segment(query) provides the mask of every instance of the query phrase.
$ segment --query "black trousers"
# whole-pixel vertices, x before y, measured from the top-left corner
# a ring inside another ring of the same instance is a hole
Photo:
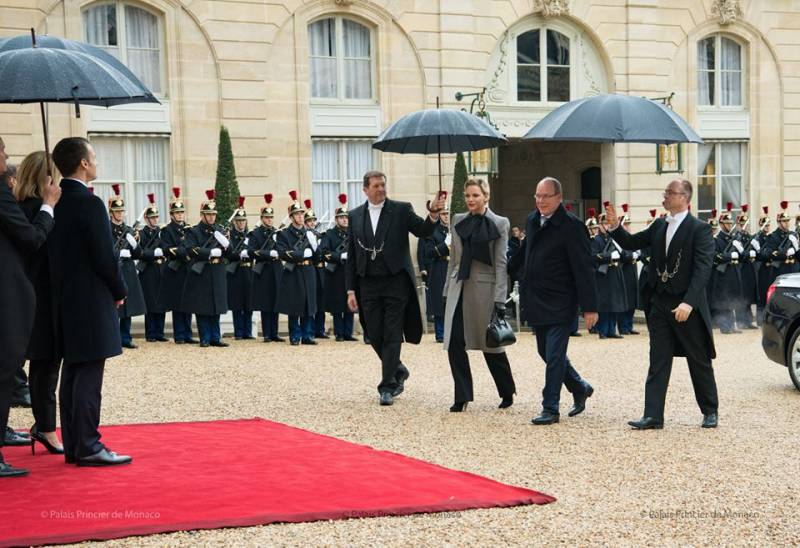
[[[654,295],[651,308],[647,317],[650,340],[650,363],[646,383],[644,416],[663,421],[666,395],[675,351],[682,348],[685,352],[696,399],[702,413],[707,414],[716,412],[718,407],[718,395],[711,361],[708,356],[708,339],[707,330],[699,311],[693,310],[686,322],[678,323],[671,311],[681,302],[679,298],[662,293]]]
[[[17,384],[16,374],[22,364],[18,363],[16,359],[0,358],[0,449],[4,444],[5,432],[8,422],[13,392]],[[0,454],[0,462],[3,462],[2,457]]]
[[[392,276],[366,277],[359,280],[361,312],[364,316],[367,334],[372,347],[381,360],[382,376],[378,389],[378,393],[391,392],[398,386],[399,381],[407,375],[408,370],[400,361],[401,347],[403,340],[406,306],[414,291],[405,271]]]
[[[62,438],[65,454],[80,458],[95,454],[104,447],[100,442],[99,424],[100,420],[101,396],[105,359],[95,361],[70,364],[64,364],[61,377],[61,384],[59,393],[62,431]]]
[[[31,360],[29,381],[32,411],[37,429],[41,432],[53,432],[56,428],[56,389],[58,382],[60,366],[60,361],[54,360]]]
[[[455,402],[466,402],[473,401],[473,384],[464,334],[462,297],[460,296],[453,316],[448,347],[448,356],[455,387]],[[482,352],[501,399],[513,396],[516,392],[514,380],[506,353],[492,353]]]

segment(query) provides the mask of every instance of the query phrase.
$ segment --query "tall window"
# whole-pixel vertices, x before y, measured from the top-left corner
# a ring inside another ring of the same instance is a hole
[[[163,93],[162,56],[162,43],[159,17],[150,12],[138,7],[120,2],[115,2],[90,6],[82,12],[85,41],[101,48],[118,58],[154,93]]]
[[[745,162],[747,151],[747,144],[738,142],[707,142],[698,146],[698,167],[697,186],[698,208],[701,212],[707,212],[713,208],[722,211],[728,202],[732,202],[735,210],[739,210],[745,199]]]
[[[148,204],[147,193],[155,193],[157,205],[161,214],[160,221],[164,222],[168,217],[167,186],[169,169],[169,139],[158,137],[112,137],[90,136],[98,159],[98,179],[91,184],[95,187],[95,194],[106,202],[112,194],[111,184],[119,182],[122,186],[121,193],[126,202],[128,224],[133,224]]]
[[[539,102],[565,102],[570,100],[570,39],[561,33],[551,29],[534,29],[519,35],[516,40],[517,62],[517,100]]]
[[[370,141],[364,140],[312,140],[312,196],[314,209],[320,220],[332,221],[335,208],[339,206],[338,194],[347,193],[349,209],[365,201],[362,189],[364,173],[374,168],[374,156]]]
[[[310,69],[311,98],[343,99],[369,99],[373,98],[372,67],[372,49],[370,29],[352,20],[340,17],[332,17],[316,21],[309,25]]]
[[[743,105],[743,79],[742,46],[733,40],[718,34],[706,38],[698,42],[698,104],[702,106],[711,106],[722,107]]]

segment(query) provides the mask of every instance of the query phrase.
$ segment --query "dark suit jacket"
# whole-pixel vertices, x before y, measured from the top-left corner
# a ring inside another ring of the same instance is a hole
[[[121,354],[119,319],[114,301],[126,298],[127,292],[116,256],[105,205],[101,199],[95,196],[79,181],[64,178],[61,182],[62,197],[55,209],[58,222],[48,243],[48,249],[53,289],[53,311],[57,353],[68,364],[100,360]]]
[[[669,252],[665,258],[665,244],[667,225],[665,219],[657,219],[646,229],[633,235],[619,227],[611,233],[615,240],[625,249],[634,250],[649,247],[651,256],[647,277],[642,293],[642,303],[645,313],[649,311],[653,295],[659,285],[663,285],[663,290],[669,295],[692,306],[693,310],[699,312],[707,328],[709,345],[709,358],[715,358],[711,318],[707,297],[706,287],[711,276],[715,245],[710,225],[688,213],[670,242]],[[663,272],[664,260],[669,274],[675,272],[679,256],[680,262],[674,277],[662,282],[658,273]]]
[[[384,242],[383,257],[391,273],[396,274],[403,271],[407,273],[411,285],[415,288],[415,277],[410,254],[408,232],[421,239],[432,235],[436,225],[427,215],[424,219],[416,215],[410,203],[391,200],[387,198],[382,211],[375,236],[375,242]],[[357,242],[367,242],[367,223],[371,222],[367,206],[368,201],[349,212],[349,222],[348,259],[346,264],[345,289],[359,292],[358,286],[359,278],[365,277],[369,255]],[[421,340],[422,326],[418,299],[415,291],[406,308],[404,335],[407,342],[417,343]],[[364,322],[360,314],[360,320],[363,326]]]
[[[573,322],[578,312],[578,305],[585,312],[597,312],[597,299],[589,236],[583,222],[567,211],[562,204],[551,217],[545,226],[541,227],[541,215],[538,210],[528,216],[526,227],[526,238],[522,243],[523,249],[514,255],[509,271],[516,271],[524,266],[521,293],[529,324],[533,326]]]
[[[36,299],[34,289],[25,271],[25,255],[34,253],[46,240],[54,225],[53,219],[48,213],[38,212],[30,223],[14,198],[4,179],[0,176],[0,304],[0,372],[0,377],[11,374],[23,364],[34,319]]]

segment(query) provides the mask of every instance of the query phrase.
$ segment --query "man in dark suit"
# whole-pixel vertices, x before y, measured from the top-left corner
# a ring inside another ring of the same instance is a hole
[[[60,189],[49,180],[45,188],[41,209],[31,224],[17,203],[4,179],[0,181],[0,267],[0,326],[0,348],[2,352],[0,356],[0,449],[4,443],[16,373],[24,362],[35,314],[35,291],[25,272],[23,254],[35,252],[46,240],[54,225],[54,215],[53,208],[58,201],[61,193]],[[0,477],[25,476],[29,471],[6,464],[0,452]],[[4,141],[0,137],[0,174],[5,173],[7,158]]]
[[[674,356],[686,356],[697,401],[703,415],[702,428],[712,428],[717,426],[718,397],[711,360],[715,357],[711,319],[706,292],[706,286],[711,275],[715,246],[710,225],[693,217],[688,211],[693,191],[692,183],[682,178],[671,182],[664,193],[663,207],[670,212],[666,219],[657,219],[645,230],[632,235],[618,226],[618,220],[613,204],[606,205],[607,218],[614,229],[611,234],[624,249],[638,249],[650,247],[651,257],[648,279],[643,294],[643,305],[646,312],[650,339],[650,364],[646,383],[644,415],[641,419],[628,422],[634,429],[661,429],[663,425],[665,399]]]
[[[562,384],[573,394],[574,404],[568,416],[574,416],[584,411],[587,398],[593,394],[593,389],[576,371],[567,357],[567,347],[579,306],[583,313],[587,329],[591,329],[598,320],[595,280],[589,236],[583,222],[564,208],[560,181],[547,176],[539,182],[536,189],[536,211],[529,215],[526,226],[526,237],[521,251],[514,256],[510,271],[516,271],[522,266],[525,305],[528,323],[534,328],[539,354],[546,364],[545,381],[541,414],[530,421],[537,425],[547,425],[559,422],[559,403]]]
[[[431,236],[445,203],[444,195],[437,196],[431,206],[432,211],[426,219],[417,216],[410,203],[386,199],[386,175],[378,171],[368,171],[363,178],[363,189],[368,201],[349,212],[349,236],[345,286],[348,294],[348,306],[352,312],[359,311],[359,319],[372,346],[382,362],[382,379],[378,387],[381,405],[388,406],[404,389],[404,383],[409,375],[408,369],[400,362],[402,340],[415,344],[421,341],[422,325],[409,248],[408,232],[420,238]]]
[[[54,230],[48,247],[53,287],[54,324],[57,354],[64,359],[59,393],[63,444],[66,462],[84,466],[106,466],[130,463],[132,459],[109,450],[100,442],[99,426],[104,365],[106,359],[122,353],[117,309],[124,301],[127,291],[116,254],[104,202],[89,190],[87,184],[96,178],[97,164],[93,147],[86,139],[74,137],[61,140],[53,150],[53,160],[64,177],[61,182],[63,196],[55,210],[59,221]]]

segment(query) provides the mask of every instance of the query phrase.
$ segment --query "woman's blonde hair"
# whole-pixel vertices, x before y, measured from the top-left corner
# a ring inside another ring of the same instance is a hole
[[[42,197],[47,175],[47,165],[45,151],[37,151],[27,155],[18,167],[17,178],[17,183],[13,190],[14,197],[18,201],[22,201],[28,198],[35,197]]]
[[[468,186],[478,186],[482,193],[486,197],[487,201],[490,197],[490,188],[489,183],[482,179],[470,179],[465,182],[464,187],[465,192]]]

